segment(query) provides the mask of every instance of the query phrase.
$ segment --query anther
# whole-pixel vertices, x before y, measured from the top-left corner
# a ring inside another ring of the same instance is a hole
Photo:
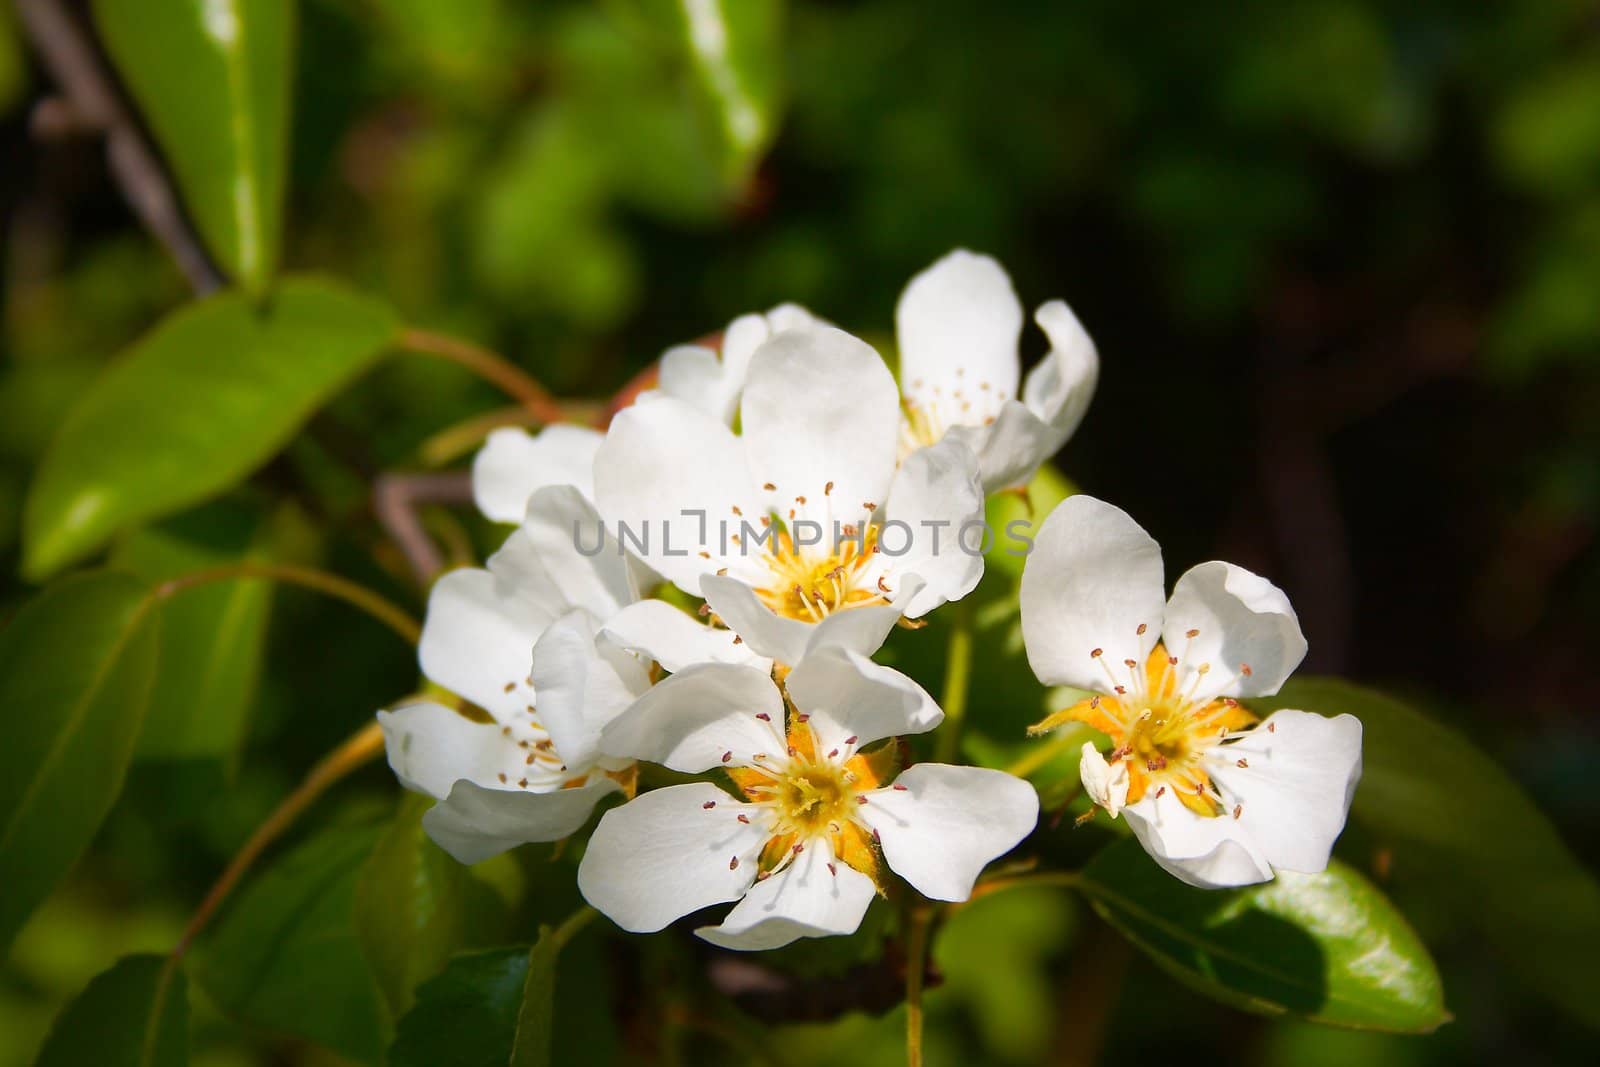
[[[707,559],[711,558],[709,553],[703,550],[699,550],[698,555],[702,558]]]
[[[1156,793],[1155,796],[1158,799],[1165,794],[1167,790],[1167,786],[1161,786]]]
[[[1119,685],[1114,686],[1114,691],[1118,696],[1125,695],[1127,691],[1125,686]]]
[[[1267,729],[1269,733],[1275,732],[1275,723],[1271,722],[1267,722]]]
[[[1137,667],[1137,663],[1136,660],[1130,658],[1124,660],[1124,665],[1131,669]]]
[[[1248,762],[1246,758],[1241,758],[1236,761],[1236,766],[1240,768],[1248,768]]]
[[[499,773],[498,776],[498,780],[502,783],[506,783],[508,780],[506,773]]]
[[[1236,804],[1232,811],[1232,816],[1235,820],[1239,819],[1242,813],[1242,804]]]
[[[1168,655],[1168,664],[1171,666],[1176,666],[1179,661],[1177,656]]]
[[[1091,658],[1098,658],[1103,655],[1103,649],[1099,648],[1095,648],[1090,653]]]
[[[528,782],[527,778],[521,778],[518,783],[519,787],[523,788],[527,788]]]
[[[855,745],[858,739],[858,735],[852,735],[846,739],[844,743],[847,745]]]
[[[824,490],[824,495],[830,495],[835,483],[831,480],[826,483]]]
[[[877,828],[875,827],[872,832],[872,838],[875,843],[881,845],[881,836]]]
[[[810,715],[809,713],[799,713],[797,716],[797,721],[801,723],[805,723],[809,721]]]
[[[908,787],[904,785],[899,783],[895,783],[892,787],[895,791],[907,791]]]
[[[793,855],[800,855],[804,850],[804,843],[796,843],[792,849]]]
[[[791,745],[787,747],[787,753],[792,758],[797,757],[798,753],[796,747]]]
[[[736,645],[741,644],[743,641],[742,637],[738,635],[735,635],[732,643]]]
[[[830,875],[837,877],[837,872],[836,868],[834,864],[830,862],[827,865]]]
[[[840,750],[838,748],[834,748],[829,752],[828,757],[829,759],[836,758],[839,754]]]
[[[1242,663],[1240,667],[1240,673],[1245,677],[1250,677],[1253,673],[1252,669],[1248,663]]]
[[[531,765],[534,761],[536,757],[535,753],[530,752],[525,759],[525,764]]]
[[[803,506],[807,503],[807,498],[803,495],[799,495],[794,498],[795,502]]]
[[[756,718],[761,721],[770,722],[771,720],[769,713],[761,712],[756,714]]]
[[[705,810],[709,810],[715,808],[717,802],[713,800],[703,803],[702,808]]]
[[[1144,623],[1140,623],[1136,629],[1136,635],[1141,636],[1147,632],[1148,626]]]
[[[503,688],[503,692],[508,693],[512,692],[516,686],[516,682],[507,682]]]
[[[1191,629],[1186,632],[1186,638],[1192,639],[1198,636],[1200,631],[1197,629]]]
[[[886,594],[890,593],[891,591],[887,585],[884,577],[880,575],[877,580],[877,588],[882,592]]]
[[[721,763],[727,763],[731,761],[733,755],[730,749],[724,753],[721,758]]]
[[[862,507],[868,511],[875,511],[877,507],[877,503],[868,501],[862,503]]]
[[[775,491],[776,487],[774,483],[768,482],[763,484],[763,489],[767,491]]]
[[[737,815],[737,821],[744,824],[749,824],[750,820],[748,816],[742,813]]]
[[[736,870],[739,864],[739,859],[737,854],[730,859],[729,870]]]
[[[859,795],[855,798],[858,805],[865,805],[869,802],[867,795]]]

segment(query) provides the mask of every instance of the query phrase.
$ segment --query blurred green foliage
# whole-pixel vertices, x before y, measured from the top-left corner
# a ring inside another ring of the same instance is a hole
[[[1438,956],[1455,1023],[1426,1040],[1263,1022],[1186,994],[1056,889],[1009,890],[956,911],[934,947],[945,982],[929,994],[929,1061],[1019,1063],[1197,1057],[1261,1063],[1444,1063],[1510,1057],[1581,1061],[1592,1037],[1506,975],[1482,942],[1558,946],[1593,882],[1521,796],[1531,792],[1570,841],[1595,835],[1592,639],[1600,625],[1600,46],[1592,1],[1489,6],[1464,0],[1245,0],[1220,7],[1079,2],[670,0],[301,0],[285,164],[259,158],[261,240],[273,244],[274,167],[284,167],[282,253],[248,256],[210,159],[184,160],[195,140],[149,120],[220,267],[261,294],[272,266],[331,274],[393,306],[400,319],[488,342],[561,393],[607,397],[667,346],[712,332],[736,314],[789,299],[885,342],[897,290],[911,274],[957,243],[998,254],[1029,304],[1066,296],[1106,357],[1101,395],[1061,463],[1074,482],[1129,507],[1169,548],[1169,569],[1216,554],[1274,575],[1302,611],[1316,663],[1417,691],[1497,761],[1484,771],[1436,736],[1407,734],[1388,747],[1455,776],[1453,790],[1416,805],[1380,773],[1357,804],[1413,806],[1458,850],[1486,836],[1564,861],[1555,884],[1511,851],[1494,894],[1438,857],[1416,864],[1407,834],[1352,827],[1340,855],[1384,886]],[[124,798],[95,838],[52,843],[90,856],[22,930],[0,979],[0,1065],[28,1063],[63,1004],[128,954],[79,1004],[141,993],[149,964],[254,825],[320,755],[416,682],[412,653],[373,623],[297,592],[238,585],[161,609],[161,655],[188,662],[208,715],[161,673]],[[483,981],[474,960],[527,974],[527,941],[572,910],[571,857],[538,853],[466,873],[440,865],[381,767],[328,801],[227,907],[195,962],[194,1063],[333,1062],[306,1039],[370,1060],[399,1032],[411,1001]],[[122,537],[112,555],[149,582],[239,545],[321,563],[420,608],[417,592],[367,506],[377,472],[421,467],[434,436],[505,400],[455,367],[358,350],[326,381],[278,366],[302,403],[243,454],[212,454],[208,426],[245,416],[175,402],[181,381],[269,357],[241,318],[186,348],[186,373],[152,382],[114,422],[141,444],[181,409],[199,428],[174,445],[186,494],[137,500],[55,559],[88,552],[129,524],[197,504],[252,471],[249,487]],[[47,89],[8,5],[0,6],[0,194],[6,239],[0,345],[0,552],[18,573],[27,492],[50,443],[107,363],[188,298],[183,279],[124,208],[93,139],[31,137],[28,114]],[[902,1008],[752,1032],[727,1003],[676,991],[708,953],[662,938],[606,942],[597,922],[562,952],[554,1016],[596,1036],[586,1045],[558,1026],[556,1062],[626,1046],[677,1057],[894,1062],[903,1054]],[[1039,751],[1019,733],[1045,709],[1007,612],[1013,569],[995,560],[973,609],[981,637],[967,755],[1001,767]],[[855,943],[784,954],[798,1008],[875,965],[893,916],[881,905]],[[1049,859],[1077,868],[1122,825],[1068,831],[1075,746],[1038,757]],[[143,24],[106,41],[135,99],[220,102],[220,81],[152,84],[135,72]],[[936,690],[944,635],[939,618],[926,632],[898,634],[887,655]],[[498,535],[462,512],[429,509],[429,531],[480,556]],[[125,451],[113,436],[84,451],[113,471]],[[731,48],[695,32],[706,10],[721,15]],[[8,619],[33,589],[18,578],[0,592]],[[447,943],[501,949],[443,964]]]

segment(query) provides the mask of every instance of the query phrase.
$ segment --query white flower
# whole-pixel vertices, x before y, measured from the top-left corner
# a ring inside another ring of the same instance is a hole
[[[646,402],[666,395],[685,402],[731,426],[738,411],[750,361],[756,350],[771,337],[786,330],[801,330],[824,324],[804,308],[793,304],[783,304],[763,314],[747,314],[735,319],[722,334],[720,351],[699,344],[676,346],[661,356],[657,389],[642,393],[639,399]]]
[[[815,648],[834,643],[871,653],[902,615],[914,618],[973,589],[982,573],[982,497],[972,454],[957,441],[921,451],[897,469],[897,392],[890,373],[872,348],[840,330],[821,326],[778,333],[752,355],[741,407],[742,435],[735,435],[722,421],[669,396],[619,412],[594,461],[596,501],[621,542],[683,591],[704,596],[714,613],[758,653],[793,665]]]
[[[1020,363],[1018,349],[1024,311],[1001,264],[989,257],[957,249],[914,277],[901,295],[896,314],[903,398],[902,451],[906,453],[950,437],[961,439],[978,457],[984,489],[989,492],[1026,484],[1041,463],[1058,451],[1081,422],[1096,386],[1099,364],[1093,343],[1065,302],[1053,300],[1040,307],[1034,317],[1052,344],[1049,354],[1028,374],[1019,394]]]
[[[403,784],[442,801],[424,816],[424,827],[443,848],[470,864],[518,843],[559,839],[579,828],[600,796],[619,787],[605,772],[621,769],[600,760],[592,745],[601,723],[627,705],[648,684],[648,659],[672,671],[705,659],[764,664],[725,631],[715,630],[660,602],[637,602],[628,561],[612,549],[585,556],[574,539],[575,526],[593,533],[599,521],[592,507],[573,486],[547,486],[528,499],[526,519],[482,569],[460,569],[441,576],[432,589],[419,648],[421,670],[431,681],[482,708],[490,720],[475,719],[437,703],[422,702],[379,713],[391,765]],[[615,627],[598,636],[602,622]],[[643,662],[624,649],[643,652]]]
[[[785,683],[795,710],[786,717],[784,696],[769,676],[751,668],[721,665],[698,666],[666,680],[606,727],[601,740],[605,751],[655,761],[689,774],[725,768],[741,796],[707,782],[651,791],[605,814],[591,838],[578,875],[584,898],[628,931],[649,932],[709,905],[739,900],[720,925],[697,930],[704,939],[728,948],[767,949],[803,938],[854,932],[881,881],[879,857],[923,895],[938,900],[966,900],[983,865],[1015,846],[1036,824],[1037,797],[1029,784],[997,770],[919,763],[893,779],[894,745],[868,749],[878,739],[933,729],[943,714],[914,682],[851,651],[835,647],[819,651],[791,670]]]
[[[1086,793],[1095,805],[1106,810],[1113,820],[1126,804],[1129,788],[1129,779],[1126,760],[1119,760],[1109,764],[1092,742],[1085,742],[1081,749],[1080,776]]]
[[[547,427],[534,436],[517,427],[503,427],[492,431],[473,461],[472,480],[473,501],[487,518],[502,523],[521,523],[527,511],[529,499],[536,490],[550,485],[572,485],[585,500],[593,501],[593,461],[603,435],[592,428],[558,423]]]
[[[1100,694],[1050,716],[1035,730],[1081,721],[1111,737],[1110,766],[1086,747],[1081,776],[1091,799],[1115,813],[1120,807],[1143,846],[1163,867],[1187,883],[1204,887],[1236,886],[1269,880],[1276,868],[1305,872],[1322,871],[1343,825],[1361,769],[1361,722],[1346,714],[1331,719],[1297,710],[1278,710],[1261,723],[1234,698],[1273,695],[1306,653],[1306,643],[1286,596],[1267,580],[1222,561],[1200,564],[1182,575],[1164,605],[1162,556],[1156,543],[1123,511],[1091,497],[1072,496],[1042,524],[1021,583],[1022,628],[1030,663],[1041,681]]]

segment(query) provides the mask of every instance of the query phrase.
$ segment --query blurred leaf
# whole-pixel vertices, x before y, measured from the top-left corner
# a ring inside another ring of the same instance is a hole
[[[957,910],[939,933],[933,953],[947,993],[967,1002],[984,1037],[984,1046],[1011,1061],[1044,1062],[1056,1027],[1056,996],[1046,965],[1050,957],[1064,947],[1075,923],[1070,895],[1060,888],[1033,887],[986,895]]]
[[[399,326],[388,308],[324,281],[302,278],[283,283],[267,309],[258,311],[239,293],[224,294],[180,310],[127,350],[101,375],[64,422],[38,470],[26,502],[24,572],[33,578],[46,576],[90,552],[117,530],[203,499],[238,481],[273,455],[315,409],[380,356]]]
[[[1521,979],[1591,1025],[1600,1025],[1600,981],[1591,963],[1600,953],[1600,885],[1565,845],[1547,819],[1496,763],[1459,735],[1400,702],[1343,681],[1322,679],[1292,679],[1270,704],[1330,714],[1349,713],[1363,720],[1363,773],[1352,811],[1392,851],[1397,871],[1413,867],[1427,874],[1431,895],[1451,905],[1456,921],[1474,928],[1514,967]]]
[[[362,947],[392,1013],[398,1018],[412,1007],[416,986],[439,973],[451,955],[468,943],[495,936],[506,911],[500,899],[465,867],[435,845],[421,829],[421,816],[434,803],[428,798],[407,792],[401,800],[400,809],[364,865],[356,889],[356,924]]]
[[[642,15],[658,27],[669,28],[694,74],[695,87],[723,146],[724,173],[737,183],[750,174],[776,132],[784,59],[782,47],[783,0],[632,0]]]
[[[379,1059],[383,1045],[382,1002],[359,945],[354,912],[357,881],[378,837],[378,828],[340,826],[327,829],[300,845],[248,884],[190,957],[190,976],[229,1015],[272,1032],[304,1037],[349,1057],[369,1062]]]
[[[17,28],[10,4],[0,7],[0,117],[7,113],[20,96],[25,86],[27,69],[21,45],[17,35]]]
[[[596,914],[585,907],[557,928],[541,927],[539,939],[529,950],[503,949],[457,956],[438,977],[418,988],[415,1007],[400,1020],[388,1060],[391,1067],[424,1067],[447,1062],[465,1067],[547,1067],[551,1060],[557,960],[566,943]]]
[[[1078,491],[1075,485],[1047,461],[1039,469],[1023,492],[1008,491],[991,494],[986,501],[986,521],[993,534],[993,543],[985,555],[986,567],[1000,570],[1014,577],[1020,577],[1038,528],[1059,503]]]
[[[1540,72],[1507,102],[1493,128],[1499,162],[1510,175],[1532,190],[1557,195],[1594,189],[1600,169],[1600,61],[1590,58],[1577,63]]]
[[[277,265],[289,133],[295,4],[271,0],[94,0],[93,7],[98,34],[156,137],[214,258],[253,295],[262,295]]]
[[[85,849],[119,794],[146,709],[157,660],[156,630],[147,624],[147,589],[133,578],[109,571],[70,577],[32,599],[0,633],[0,706],[8,721],[0,757],[0,864],[5,892],[0,893],[0,946],[8,946],[22,923]]]
[[[188,1062],[188,1009],[185,979],[179,967],[163,980],[167,957],[151,954],[125,957],[96,979],[62,1011],[36,1061],[36,1067],[80,1067],[89,1063],[102,1067],[181,1067]]]
[[[1317,876],[1282,871],[1270,882],[1235,890],[1202,890],[1183,884],[1158,867],[1135,841],[1123,840],[1104,848],[1082,872],[1079,884],[1097,911],[1174,977],[1207,995],[1244,1010],[1265,1014],[1291,1013],[1318,1022],[1361,1029],[1425,1033],[1448,1021],[1439,975],[1425,947],[1383,894],[1354,870],[1336,861]]]
[[[220,759],[230,773],[244,738],[260,672],[274,584],[263,581],[228,581],[192,588],[163,603],[158,616],[163,647],[181,651],[181,657],[158,673],[137,754],[146,759]],[[272,529],[261,511],[230,500],[202,507],[170,521],[135,532],[111,555],[114,563],[152,584],[220,564],[267,558]]]

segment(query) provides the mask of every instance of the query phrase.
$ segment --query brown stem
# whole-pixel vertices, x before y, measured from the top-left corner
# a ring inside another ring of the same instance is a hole
[[[59,0],[15,0],[23,27],[43,62],[62,89],[75,127],[99,129],[105,136],[109,169],[127,202],[143,224],[167,250],[196,293],[204,295],[220,288],[225,283],[185,216],[165,170],[120,99],[114,84],[88,34]],[[35,127],[42,132],[50,129],[50,111],[61,112],[59,103],[46,108],[44,119]]]
[[[463,471],[452,472],[407,474],[385,473],[375,481],[373,491],[373,510],[380,524],[402,552],[421,586],[426,588],[444,567],[443,557],[424,529],[416,507],[425,503],[460,503],[472,500],[470,473]]]
[[[503,357],[485,348],[454,337],[414,328],[407,328],[401,332],[397,345],[405,351],[447,360],[464,367],[520,402],[540,422],[549,424],[565,421],[565,412],[559,401],[537,381]]]
[[[364,727],[313,767],[301,784],[288,796],[256,830],[234,857],[193,914],[172,952],[174,960],[181,958],[239,881],[263,852],[287,830],[302,813],[332,785],[372,760],[384,750],[384,737],[381,727],[375,722]]]
[[[219,566],[189,573],[170,580],[155,588],[152,595],[157,599],[165,599],[191,587],[224,580],[261,579],[279,581],[311,589],[344,601],[383,623],[410,643],[415,644],[420,640],[421,626],[405,611],[387,599],[356,583],[325,571],[289,564],[242,562]]]

